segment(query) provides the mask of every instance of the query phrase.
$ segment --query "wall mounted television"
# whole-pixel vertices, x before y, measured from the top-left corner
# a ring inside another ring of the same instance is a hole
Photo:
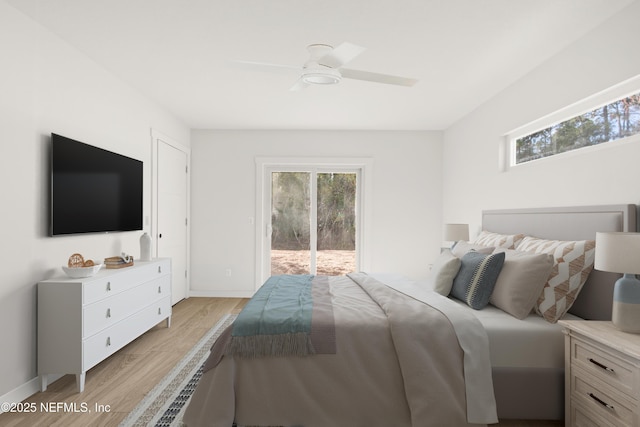
[[[51,134],[51,155],[50,236],[84,233],[99,233],[123,231],[141,230],[143,213],[143,162],[138,160],[93,146],[56,134]]]

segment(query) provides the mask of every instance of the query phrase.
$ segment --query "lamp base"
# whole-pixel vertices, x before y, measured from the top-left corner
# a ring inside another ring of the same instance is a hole
[[[614,289],[612,312],[612,322],[618,329],[624,332],[635,333],[640,333],[640,280],[636,279],[635,275],[631,274],[624,274],[624,276],[616,281]]]

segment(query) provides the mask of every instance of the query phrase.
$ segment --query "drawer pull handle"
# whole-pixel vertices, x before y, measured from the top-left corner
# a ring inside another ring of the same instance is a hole
[[[109,318],[111,318],[111,312],[110,308],[108,308],[106,313],[106,317]]]
[[[591,358],[588,358],[588,361],[597,366],[600,368],[613,373],[614,371],[614,369],[610,368],[595,360]]]
[[[158,315],[159,315],[163,314],[161,312],[161,308],[158,308]]]
[[[108,347],[111,346],[111,341],[110,337],[108,337],[106,342],[106,346]]]
[[[161,268],[161,266],[158,266],[158,273],[162,273]]]
[[[611,410],[615,409],[614,408],[613,406],[603,401],[596,396],[592,393],[587,393],[589,397],[590,397],[597,402],[603,406]]]
[[[161,286],[158,286],[158,292],[159,294],[162,293],[161,288]]]
[[[109,291],[111,291],[111,283],[109,282],[107,282],[106,290]]]

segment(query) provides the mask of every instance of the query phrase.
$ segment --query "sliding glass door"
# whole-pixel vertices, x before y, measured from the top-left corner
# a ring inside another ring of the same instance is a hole
[[[270,206],[271,218],[268,230],[270,236],[269,257],[270,274],[303,274],[344,275],[357,269],[357,253],[356,236],[358,228],[357,201],[358,171],[314,169],[303,171],[270,170]]]
[[[255,275],[255,289],[259,288],[270,276],[280,274],[301,274],[342,275],[371,268],[372,202],[372,188],[373,160],[369,158],[311,157],[256,157],[256,162]],[[254,217],[249,217],[249,223],[254,223]]]

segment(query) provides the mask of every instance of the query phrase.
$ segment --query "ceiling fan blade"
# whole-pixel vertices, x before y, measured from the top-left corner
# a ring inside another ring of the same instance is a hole
[[[284,71],[289,72],[290,70],[294,70],[298,71],[302,70],[302,67],[296,66],[277,64],[259,62],[238,60],[232,60],[231,63],[235,66],[239,68],[251,70],[266,71]]]
[[[344,42],[325,55],[318,59],[319,64],[333,68],[337,68],[349,62],[366,50],[367,49],[347,42]]]
[[[293,91],[298,91],[307,88],[311,84],[304,82],[305,81],[301,78],[288,90]]]
[[[341,68],[339,70],[343,78],[347,78],[374,82],[388,84],[411,87],[419,81],[416,79],[408,78],[397,76],[383,74],[364,71]]]

